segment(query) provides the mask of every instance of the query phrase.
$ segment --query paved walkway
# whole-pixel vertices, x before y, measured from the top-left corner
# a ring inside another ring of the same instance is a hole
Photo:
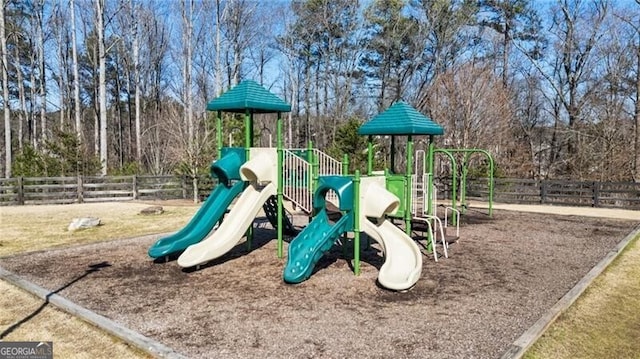
[[[562,206],[540,205],[507,204],[502,203],[493,203],[493,209],[540,213],[556,214],[561,215],[573,215],[594,217],[623,219],[628,220],[632,220],[640,222],[640,211],[634,210],[615,209],[607,208],[578,207]],[[488,203],[474,201],[469,204],[469,208],[488,208]]]

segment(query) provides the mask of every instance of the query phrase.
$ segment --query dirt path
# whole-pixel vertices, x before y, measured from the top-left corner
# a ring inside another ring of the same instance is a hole
[[[461,243],[450,247],[451,258],[434,263],[432,257],[424,256],[423,277],[411,291],[402,294],[378,288],[374,282],[383,259],[374,247],[364,252],[362,276],[354,277],[341,248],[336,247],[320,262],[317,272],[305,283],[295,286],[285,285],[281,279],[284,262],[276,258],[274,232],[269,229],[257,229],[256,248],[248,254],[243,243],[230,253],[200,271],[184,272],[175,263],[153,264],[146,256],[146,250],[153,240],[129,240],[104,243],[9,258],[0,261],[0,265],[52,290],[69,285],[59,294],[193,357],[324,357],[328,358],[362,356],[378,358],[395,357],[424,358],[497,357],[517,337],[546,311],[638,223],[631,221],[496,211],[493,220],[477,210],[470,210],[461,229]],[[77,281],[91,265],[99,265],[101,269]]]
[[[565,215],[575,215],[589,217],[603,218],[622,219],[627,220],[640,221],[640,211],[634,210],[628,210],[617,208],[600,208],[584,207],[562,206],[538,205],[510,204],[502,203],[493,203],[493,209],[526,212]],[[472,202],[470,205],[471,208],[488,208],[488,202]]]

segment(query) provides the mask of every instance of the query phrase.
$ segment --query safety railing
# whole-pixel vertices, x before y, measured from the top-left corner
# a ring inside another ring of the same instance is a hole
[[[312,209],[312,184],[313,172],[311,164],[293,152],[285,149],[283,152],[283,195],[301,209],[306,212],[310,213]]]
[[[284,196],[305,212],[311,212],[312,208],[313,192],[316,186],[315,182],[319,176],[342,175],[342,162],[335,159],[323,152],[317,149],[292,149],[290,150],[284,150],[284,164],[283,168],[284,184]],[[326,200],[338,205],[338,197],[333,191],[329,191],[326,195]]]
[[[435,191],[435,186],[433,186],[432,191],[428,191],[427,188],[429,182],[428,178],[431,174],[426,173],[424,174],[416,174],[412,175],[411,206],[413,216],[422,216],[428,214],[428,197],[431,193],[432,199],[432,208],[434,208],[431,213],[435,213],[435,206],[437,197]]]

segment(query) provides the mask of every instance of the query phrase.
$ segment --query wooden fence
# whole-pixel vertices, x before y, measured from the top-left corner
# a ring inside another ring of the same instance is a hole
[[[166,176],[117,176],[95,177],[56,177],[36,178],[22,177],[6,179],[0,179],[0,205],[47,204],[54,204],[157,199],[193,199],[192,179],[185,177],[165,175]],[[590,182],[547,180],[507,179],[499,178],[494,180],[495,189],[494,200],[498,202],[511,203],[565,205],[620,208],[640,210],[640,183],[626,182]],[[469,179],[467,185],[467,198],[488,200],[488,179]],[[215,182],[209,177],[198,178],[199,198],[204,199],[209,194]],[[441,178],[436,180],[441,198],[448,198],[450,194],[447,179]]]
[[[510,203],[563,205],[619,208],[640,210],[640,183],[628,182],[597,182],[554,180],[543,180],[509,179],[499,178],[494,180],[494,200],[498,202]],[[472,179],[467,182],[467,197],[488,199],[488,179]]]
[[[84,176],[78,177],[21,177],[5,179],[0,179],[0,205],[49,204],[59,204],[116,201],[156,199],[187,199],[193,197],[193,188],[191,179],[184,177],[168,176],[117,176],[95,177]],[[198,182],[201,187],[200,196],[206,196],[210,191],[213,182],[204,178]]]

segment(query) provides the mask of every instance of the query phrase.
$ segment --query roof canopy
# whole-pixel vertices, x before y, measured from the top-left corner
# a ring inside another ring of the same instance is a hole
[[[270,92],[257,83],[251,80],[245,80],[240,83],[217,98],[211,101],[207,105],[207,110],[214,111],[221,111],[243,113],[249,111],[255,113],[289,112],[292,107],[274,94]]]
[[[386,110],[362,125],[358,130],[358,134],[363,135],[443,135],[444,131],[443,127],[439,125],[418,111],[410,105],[402,101],[398,101]]]

